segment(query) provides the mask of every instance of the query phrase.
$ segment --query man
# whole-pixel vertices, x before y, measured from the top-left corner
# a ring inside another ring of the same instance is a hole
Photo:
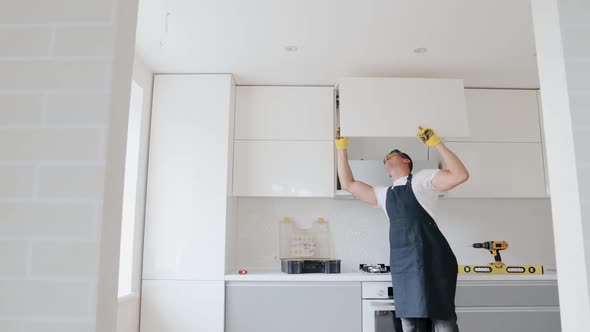
[[[455,154],[444,145],[432,129],[419,127],[417,136],[427,145],[437,150],[446,168],[442,170],[422,170],[415,175],[411,173],[413,165],[410,156],[396,149],[387,154],[383,161],[385,169],[393,181],[392,187],[374,187],[359,181],[355,181],[351,172],[346,149],[348,138],[336,138],[336,144],[338,155],[338,174],[342,188],[366,203],[383,208],[390,221],[389,239],[390,243],[390,262],[395,303],[397,316],[401,318],[404,332],[424,332],[431,323],[437,332],[458,332],[454,301],[458,268],[456,258],[447,241],[436,225],[433,215],[439,192],[446,192],[466,181],[469,175],[465,167]]]

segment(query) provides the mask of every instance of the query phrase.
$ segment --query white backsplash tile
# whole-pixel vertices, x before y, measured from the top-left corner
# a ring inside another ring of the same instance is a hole
[[[235,268],[274,270],[280,269],[279,254],[279,224],[283,217],[290,217],[304,227],[319,217],[325,218],[329,224],[333,246],[334,258],[342,259],[342,272],[357,270],[360,263],[389,263],[388,222],[384,213],[380,208],[374,208],[356,200],[277,198],[239,198],[237,213],[237,243],[234,254],[237,258]],[[451,245],[460,264],[484,264],[494,260],[488,251],[472,248],[472,243],[493,240],[504,240],[509,242],[510,248],[501,254],[505,262],[511,264],[541,264],[551,268],[555,266],[550,204],[549,199],[446,199],[439,203],[438,224]]]

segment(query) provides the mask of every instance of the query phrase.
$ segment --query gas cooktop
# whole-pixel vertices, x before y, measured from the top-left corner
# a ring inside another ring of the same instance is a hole
[[[359,270],[368,273],[389,273],[390,271],[390,266],[383,264],[360,264],[359,266]]]

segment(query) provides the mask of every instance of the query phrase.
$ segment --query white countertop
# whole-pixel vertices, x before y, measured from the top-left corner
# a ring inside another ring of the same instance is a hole
[[[278,271],[249,271],[246,275],[241,275],[237,273],[229,274],[225,276],[225,281],[300,281],[304,282],[331,281],[391,281],[390,273],[376,274],[357,272],[346,272],[335,274],[312,273],[302,274],[289,274]],[[557,274],[553,271],[549,271],[542,275],[525,275],[503,274],[485,274],[471,275],[459,274],[458,279],[458,283],[474,281],[557,281]]]

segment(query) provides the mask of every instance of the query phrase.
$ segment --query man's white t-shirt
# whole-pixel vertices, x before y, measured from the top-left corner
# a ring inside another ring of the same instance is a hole
[[[438,202],[439,191],[433,187],[431,182],[433,177],[441,170],[438,169],[429,169],[425,170],[422,170],[412,176],[412,189],[416,198],[423,208],[429,213],[432,218],[436,221],[436,217],[432,212],[436,210],[436,206]],[[378,202],[378,207],[381,207],[387,215],[386,202],[387,192],[389,188],[401,185],[406,185],[407,181],[407,176],[395,180],[391,187],[377,186],[373,188]]]

